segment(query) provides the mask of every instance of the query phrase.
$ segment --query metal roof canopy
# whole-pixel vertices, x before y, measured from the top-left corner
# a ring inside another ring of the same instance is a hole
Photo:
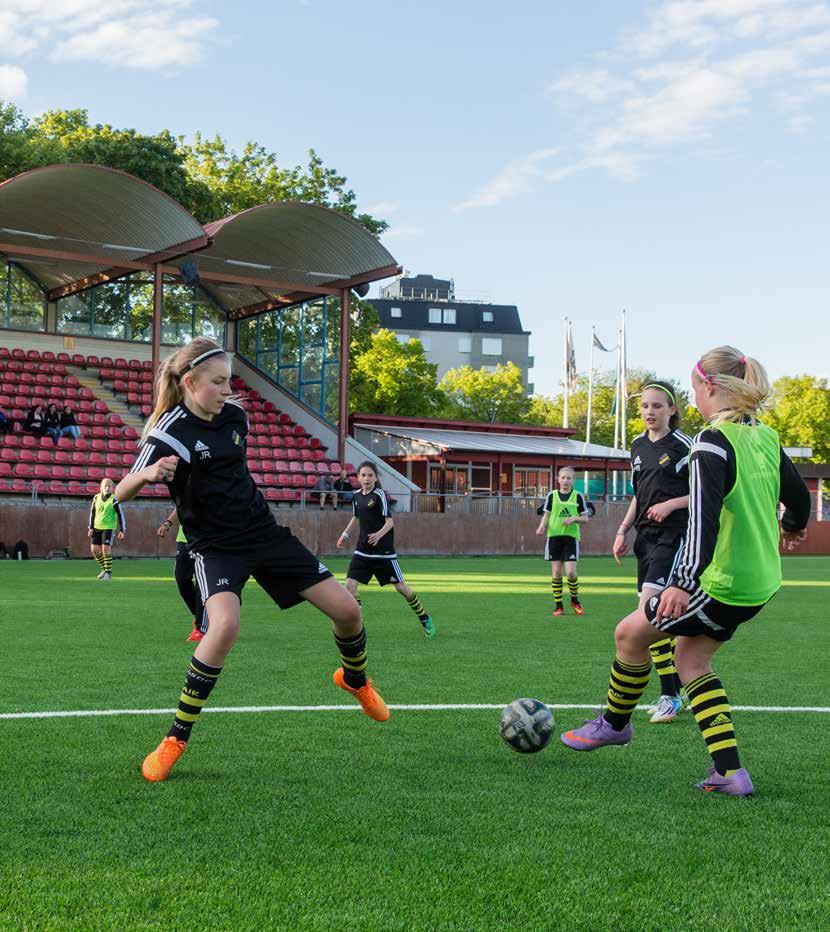
[[[180,204],[148,183],[119,170],[88,164],[61,164],[35,169],[0,183],[0,253],[20,266],[43,285],[51,302],[137,271],[152,271],[160,263],[162,274],[181,275],[179,267],[168,262],[191,254],[203,284],[221,308],[233,319],[379,280],[401,272],[394,258],[360,223],[329,208],[296,202],[277,202],[261,205],[202,227]]]
[[[434,446],[436,452],[456,452],[460,451],[521,454],[548,456],[616,460],[628,462],[629,454],[623,450],[561,438],[539,436],[435,429],[383,426],[370,423],[362,423],[356,420],[353,426]]]

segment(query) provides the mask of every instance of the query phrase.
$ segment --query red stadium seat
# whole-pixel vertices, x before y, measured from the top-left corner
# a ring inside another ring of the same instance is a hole
[[[38,464],[34,466],[34,477],[41,479],[46,479],[50,478],[51,474],[50,468],[42,464]]]
[[[71,363],[71,359],[70,355],[64,352],[57,353],[57,361],[62,364],[66,364]]]
[[[6,477],[13,475],[13,468],[12,464],[4,460],[0,459],[0,476]]]
[[[281,499],[281,491],[273,488],[267,488],[264,493],[266,500],[271,501],[277,501]]]
[[[124,438],[132,440],[137,440],[139,436],[135,429],[130,426],[124,428],[123,434]]]
[[[124,371],[128,370],[128,364],[126,359],[118,357],[114,361],[114,368]]]
[[[94,480],[100,483],[100,482],[105,476],[105,470],[98,466],[90,466],[87,471],[87,476],[89,480]]]
[[[6,359],[10,358],[11,354],[9,348],[0,346],[0,359]]]
[[[20,462],[34,463],[37,459],[37,451],[31,448],[25,447],[18,450],[18,458]]]
[[[306,483],[305,482],[305,476],[301,474],[294,474],[292,477],[291,484],[295,487],[304,487]]]
[[[52,479],[48,486],[48,491],[53,494],[67,494],[68,490],[68,486],[65,482]]]
[[[68,470],[66,466],[60,465],[55,465],[53,464],[51,468],[51,474],[53,478],[57,478],[64,479],[68,474]]]
[[[113,359],[107,356],[102,356],[100,362],[101,368],[114,368],[114,364]]]
[[[54,461],[58,463],[72,463],[72,453],[66,450],[58,449],[54,455]]]
[[[95,465],[99,466],[106,463],[106,457],[103,453],[99,452],[91,452],[89,455],[89,460],[88,460],[91,465]]]
[[[18,360],[25,360],[26,356],[25,352],[19,348],[13,349],[11,354],[13,359]]]
[[[317,437],[311,437],[309,442],[309,446],[313,449],[318,449],[322,447],[322,441]]]
[[[70,494],[84,494],[84,487],[80,482],[76,481],[70,481],[67,485],[67,492]]]
[[[97,368],[101,366],[101,362],[99,358],[95,355],[89,355],[86,360],[87,366],[91,366]]]
[[[333,473],[338,473],[342,471],[341,466],[338,462],[335,461],[330,464],[330,471]]]
[[[41,355],[41,359],[45,362],[54,362],[56,358],[54,352],[50,351],[43,351]]]
[[[17,447],[21,446],[21,436],[14,434],[8,434],[5,438],[5,444],[10,447]]]
[[[21,451],[17,449],[4,445],[0,451],[0,460],[11,462],[15,463],[19,461],[20,457],[19,455]]]
[[[316,475],[317,470],[316,465],[312,462],[309,461],[301,463],[303,470],[306,474],[312,474]]]
[[[36,454],[36,461],[39,463],[51,463],[53,460],[53,454],[48,450],[39,450]]]
[[[71,360],[73,365],[84,367],[86,366],[86,357],[80,354],[73,354]]]
[[[32,463],[24,462],[20,462],[14,468],[14,472],[15,476],[23,478],[24,477],[31,477],[33,473],[34,467]]]
[[[40,359],[40,355],[39,351],[34,349],[30,349],[26,354],[27,359],[31,361],[38,362]]]
[[[107,449],[107,445],[105,441],[96,439],[93,439],[90,444],[91,450],[97,453],[105,452]]]
[[[291,484],[292,480],[292,476],[286,472],[278,474],[277,478],[280,485],[286,486]]]
[[[69,475],[70,479],[82,481],[86,480],[86,469],[76,465],[69,468]]]
[[[12,483],[12,491],[19,493],[31,493],[31,487],[29,483],[21,479],[15,479]]]
[[[152,373],[152,360],[144,360],[142,363],[142,368],[144,372]]]
[[[39,446],[39,438],[32,436],[27,434],[22,437],[22,446],[26,448],[36,447]]]
[[[96,494],[100,491],[100,487],[99,483],[93,482],[85,482],[85,490],[87,495],[92,495]]]

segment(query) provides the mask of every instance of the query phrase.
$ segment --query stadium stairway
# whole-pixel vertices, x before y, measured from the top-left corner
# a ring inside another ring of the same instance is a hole
[[[89,389],[100,399],[106,403],[110,411],[119,414],[124,423],[130,426],[140,434],[143,427],[144,421],[142,417],[134,412],[118,395],[97,378],[90,375],[88,371],[75,366],[67,366],[67,370],[73,373],[81,385]]]

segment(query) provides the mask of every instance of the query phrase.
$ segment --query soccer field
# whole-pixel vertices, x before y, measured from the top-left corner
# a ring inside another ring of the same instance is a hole
[[[668,726],[649,725],[645,712],[637,712],[632,745],[579,755],[560,745],[557,735],[594,713],[555,708],[557,738],[539,755],[513,754],[499,739],[497,709],[396,710],[384,725],[370,721],[330,680],[339,660],[327,621],[306,605],[281,614],[254,583],[245,590],[241,635],[207,708],[249,707],[202,714],[187,751],[167,783],[149,785],[140,776],[141,761],[167,731],[190,654],[189,622],[172,580],[172,561],[117,561],[111,584],[96,582],[93,561],[0,563],[0,614],[3,642],[0,713],[132,709],[141,714],[0,719],[2,794],[0,821],[0,928],[31,929],[554,929],[818,929],[830,927],[827,711],[735,711],[739,747],[757,788],[753,800],[706,796],[691,789],[706,773],[710,761],[690,713]],[[402,560],[407,578],[437,622],[438,638],[430,643],[400,595],[374,586],[363,588],[370,671],[386,700],[393,705],[502,704],[529,695],[553,704],[599,705],[605,695],[616,621],[634,605],[632,560],[619,569],[610,558],[586,558],[580,563],[585,618],[552,619],[548,567],[539,558],[421,559]],[[827,636],[830,558],[798,557],[784,560],[785,587],[760,617],[744,626],[715,661],[735,706],[827,707]],[[253,706],[333,706],[345,710],[257,711]],[[346,560],[327,563],[342,578]],[[646,699],[658,694],[656,673]]]

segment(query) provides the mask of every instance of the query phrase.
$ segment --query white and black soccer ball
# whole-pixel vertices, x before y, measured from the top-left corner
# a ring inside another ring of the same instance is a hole
[[[513,750],[519,753],[534,753],[543,749],[550,741],[554,726],[554,718],[550,709],[542,702],[533,698],[520,698],[507,705],[501,714],[500,727],[500,734],[505,743]]]

